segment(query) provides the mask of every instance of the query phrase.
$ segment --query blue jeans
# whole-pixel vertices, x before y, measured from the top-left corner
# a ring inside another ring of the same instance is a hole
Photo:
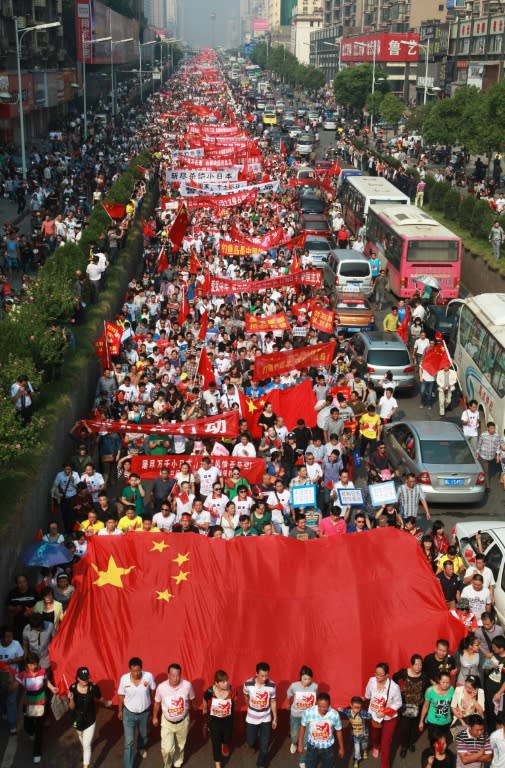
[[[306,751],[306,768],[317,768],[318,764],[320,764],[322,768],[333,768],[335,760],[334,757],[334,747],[320,748],[308,744]]]
[[[432,398],[432,394],[435,381],[421,381],[420,385],[421,403],[424,406],[431,406],[433,402]]]
[[[246,741],[249,747],[255,748],[257,740],[259,739],[259,746],[256,764],[259,768],[265,768],[268,756],[269,743],[272,727],[271,721],[268,722],[257,724],[246,723]]]
[[[124,768],[133,768],[134,758],[135,736],[138,728],[138,737],[137,748],[140,753],[145,749],[147,742],[147,729],[150,713],[150,708],[141,713],[132,713],[123,706],[124,753]]]
[[[293,744],[298,745],[298,738],[299,732],[301,725],[301,717],[295,717],[290,714],[290,742]],[[305,733],[304,742],[305,751],[297,756],[300,764],[306,762],[306,760],[307,730]]]
[[[6,714],[9,730],[16,730],[17,726],[17,687],[16,689],[7,691],[1,695],[1,706],[2,714]]]

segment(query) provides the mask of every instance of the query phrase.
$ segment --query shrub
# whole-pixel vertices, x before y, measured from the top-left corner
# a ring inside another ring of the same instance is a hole
[[[432,175],[428,174],[425,178],[426,188],[425,186],[424,199],[425,203],[429,203],[431,200],[431,196],[434,188],[437,183]]]
[[[451,189],[445,196],[444,205],[444,213],[447,218],[453,221],[457,221],[459,209],[461,202],[461,197],[459,192],[455,189]]]
[[[476,200],[471,219],[471,225],[470,229],[471,233],[474,237],[486,239],[488,238],[489,232],[496,218],[496,214],[492,210],[487,202],[483,200]]]
[[[467,195],[462,199],[459,207],[458,216],[458,223],[462,226],[468,229],[470,228],[470,224],[476,203],[476,199],[472,195]]]
[[[448,193],[451,189],[450,183],[445,181],[436,183],[431,190],[430,203],[434,210],[439,211],[443,211],[445,204],[445,199]]]

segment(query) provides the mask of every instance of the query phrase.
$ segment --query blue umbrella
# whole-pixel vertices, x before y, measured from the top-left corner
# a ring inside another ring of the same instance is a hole
[[[49,568],[54,566],[72,561],[74,555],[70,550],[61,545],[45,541],[41,541],[33,544],[23,551],[19,557],[19,561],[26,566],[36,566]]]

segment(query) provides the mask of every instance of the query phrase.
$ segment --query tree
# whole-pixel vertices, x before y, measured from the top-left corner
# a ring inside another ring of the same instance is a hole
[[[333,87],[336,100],[338,104],[347,104],[357,109],[363,109],[367,100],[368,95],[372,92],[373,67],[369,64],[362,64],[346,68],[337,73],[334,80]],[[375,91],[384,95],[389,92],[390,86],[388,79],[387,71],[377,67],[375,74],[376,86]]]
[[[410,134],[424,134],[424,125],[428,117],[433,106],[433,103],[419,105],[407,111],[405,126],[406,132]]]
[[[380,115],[386,122],[393,125],[397,125],[402,117],[405,109],[405,105],[394,93],[388,93],[383,98],[380,105]]]
[[[267,55],[267,44],[262,42],[257,44],[251,56],[252,61],[263,69],[267,68],[266,67]]]
[[[483,104],[484,96],[473,86],[463,86],[456,91],[452,98],[447,98],[436,102],[428,114],[424,123],[424,137],[427,143],[438,143],[446,145],[463,145],[474,151],[480,151],[478,146],[482,141],[480,124],[483,118]]]

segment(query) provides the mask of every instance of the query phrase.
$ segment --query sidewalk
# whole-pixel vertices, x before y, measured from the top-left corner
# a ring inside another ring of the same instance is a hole
[[[30,230],[29,221],[30,223],[30,218],[28,214],[27,216],[28,206],[23,213],[21,220],[17,213],[17,203],[5,198],[0,197],[0,234],[3,234],[3,228],[5,224],[10,223],[18,226],[21,234],[27,234]]]

